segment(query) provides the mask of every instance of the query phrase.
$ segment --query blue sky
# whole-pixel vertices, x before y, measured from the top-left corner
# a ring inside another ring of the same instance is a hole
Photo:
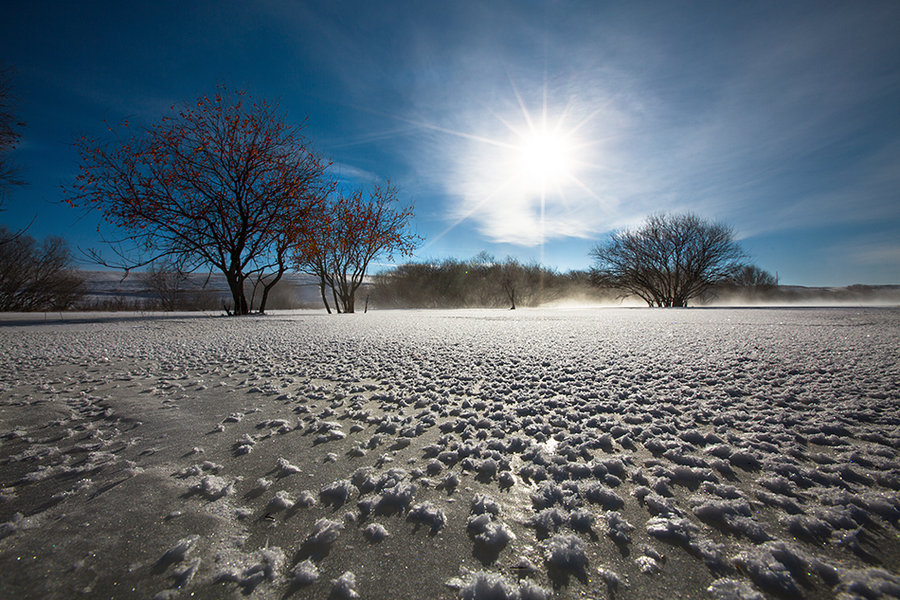
[[[63,235],[77,248],[100,247],[97,218],[61,204],[62,186],[72,183],[79,162],[71,143],[80,135],[105,137],[108,123],[157,121],[171,104],[191,100],[222,83],[279,103],[292,122],[308,119],[305,133],[345,178],[364,183],[390,178],[416,210],[415,229],[425,240],[415,259],[468,258],[485,249],[499,258],[510,255],[565,270],[588,268],[590,248],[617,228],[635,225],[652,212],[688,211],[731,224],[751,260],[792,285],[900,284],[900,2],[578,2],[574,1],[332,2],[57,2],[16,0],[4,4],[0,30],[0,61],[15,68],[14,89],[26,129],[15,157],[30,185],[9,194],[0,221],[12,228],[31,224],[32,236]],[[106,238],[117,233],[101,225]]]

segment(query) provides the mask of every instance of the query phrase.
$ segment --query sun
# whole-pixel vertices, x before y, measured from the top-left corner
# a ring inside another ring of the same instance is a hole
[[[572,140],[564,133],[544,128],[530,130],[522,137],[522,141],[517,148],[518,156],[518,165],[521,175],[534,183],[538,184],[542,191],[550,187],[558,187],[571,177],[576,161]]]

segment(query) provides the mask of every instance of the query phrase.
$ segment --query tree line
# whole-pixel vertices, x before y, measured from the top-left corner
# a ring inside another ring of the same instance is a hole
[[[536,264],[522,264],[510,257],[501,263],[484,253],[469,261],[447,260],[437,263],[408,263],[374,277],[373,298],[380,305],[395,307],[449,308],[463,307],[535,306],[566,298],[604,302],[636,296],[652,307],[686,307],[690,301],[706,303],[723,296],[763,300],[777,287],[777,278],[756,266],[745,262],[745,254],[736,242],[731,227],[690,214],[659,214],[648,217],[640,226],[615,232],[603,243],[595,245],[590,254],[595,261],[590,271],[560,274]]]
[[[437,262],[410,262],[378,274],[372,278],[371,299],[376,306],[386,308],[509,308],[537,306],[565,298],[578,298],[588,301],[612,300],[610,296],[592,286],[587,272],[560,273],[535,263],[523,263],[511,257],[500,261],[483,251],[471,259],[463,260],[450,258]]]

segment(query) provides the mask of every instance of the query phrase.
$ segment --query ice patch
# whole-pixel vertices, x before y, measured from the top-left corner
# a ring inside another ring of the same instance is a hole
[[[615,542],[619,544],[626,544],[631,542],[630,533],[635,529],[628,521],[617,512],[613,511],[607,511],[602,514],[602,518],[606,525],[606,531],[608,536]]]
[[[194,548],[199,539],[199,535],[194,534],[181,539],[173,546],[164,553],[157,563],[157,568],[164,569],[170,565],[182,562]]]
[[[476,493],[471,504],[471,512],[477,515],[489,513],[495,516],[499,516],[501,509],[500,504],[495,499],[488,495],[480,493]]]
[[[10,521],[0,524],[0,540],[15,533],[20,529],[24,527],[27,522],[22,513],[15,513]]]
[[[628,587],[628,584],[616,573],[610,569],[602,567],[597,569],[598,575],[604,582],[610,591],[614,592],[622,588]]]
[[[316,503],[316,499],[310,490],[305,490],[301,492],[296,501],[295,504],[303,508],[308,508],[314,506]]]
[[[616,510],[624,507],[624,500],[617,494],[599,483],[592,483],[579,488],[582,496],[590,502],[598,504],[607,510]]]
[[[493,549],[500,550],[506,546],[509,542],[516,539],[516,537],[506,524],[499,521],[495,521],[490,512],[470,516],[467,522],[467,528],[477,542]]]
[[[736,566],[745,570],[759,587],[798,597],[803,595],[795,580],[795,576],[805,577],[806,573],[810,571],[811,565],[805,554],[795,547],[780,541],[774,541],[765,543],[753,549],[739,553],[733,561]]]

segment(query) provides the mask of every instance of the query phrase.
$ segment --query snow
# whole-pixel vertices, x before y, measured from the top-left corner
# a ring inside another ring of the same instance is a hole
[[[320,498],[325,504],[340,505],[344,504],[352,495],[358,492],[357,488],[348,480],[344,479],[330,483],[324,486],[320,491]]]
[[[900,309],[805,309],[390,311],[329,317],[318,311],[280,313],[244,319],[199,315],[89,315],[42,319],[0,318],[0,595],[18,598],[118,597],[130,590],[140,598],[227,597],[562,599],[582,597],[686,597],[751,600],[785,597],[843,599],[900,597],[900,358]]]
[[[370,542],[377,543],[389,536],[389,533],[385,527],[378,523],[371,523],[366,525],[363,531],[365,536]]]
[[[319,576],[319,571],[315,564],[309,559],[307,559],[298,563],[293,570],[293,584],[300,586],[308,586],[315,582]]]
[[[288,492],[284,490],[279,490],[267,505],[270,510],[278,510],[289,509],[293,507],[295,503]]]
[[[233,582],[242,588],[244,594],[250,594],[261,584],[265,582],[275,582],[287,559],[282,549],[265,547],[258,550],[245,558],[239,566],[226,568],[218,573],[216,580],[222,582]]]
[[[549,565],[557,569],[564,570],[570,570],[583,573],[587,567],[588,560],[586,555],[584,543],[581,538],[575,535],[567,534],[560,534],[552,537],[546,544],[546,559]]]
[[[348,571],[343,573],[340,577],[332,581],[333,589],[333,596],[340,599],[345,599],[349,600],[358,598],[360,597],[355,588],[356,586],[356,579],[354,573]]]
[[[344,527],[342,523],[325,518],[321,518],[314,523],[313,529],[306,539],[307,543],[318,546],[326,546],[331,544],[337,539]]]
[[[458,597],[462,600],[547,600],[551,599],[551,593],[546,589],[528,580],[524,580],[517,584],[512,583],[499,573],[482,571],[464,573],[464,578],[455,578],[447,582],[448,587],[458,589]]]
[[[410,509],[408,517],[412,521],[429,526],[432,534],[436,533],[442,529],[446,523],[446,516],[442,509],[434,505],[429,500],[423,503],[415,505]]]

